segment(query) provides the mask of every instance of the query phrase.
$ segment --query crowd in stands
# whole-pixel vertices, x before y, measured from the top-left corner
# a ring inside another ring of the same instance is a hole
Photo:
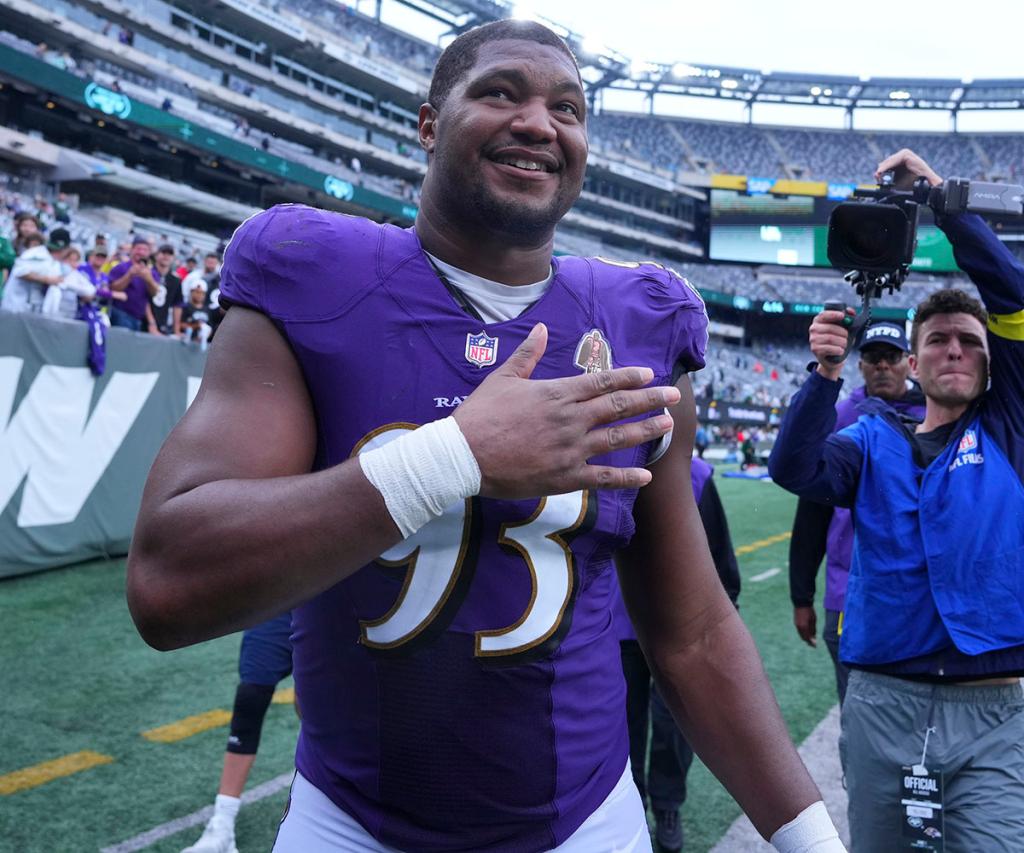
[[[897,141],[889,133],[771,127],[609,112],[590,116],[591,146],[596,152],[633,161],[641,167],[670,174],[723,172],[765,177],[784,177],[846,182],[865,180],[864,164],[878,160],[897,143],[922,152],[941,174],[1020,181],[1024,152],[1024,134],[984,134],[900,133]],[[52,0],[53,10],[86,27],[206,81],[223,81],[224,87],[288,114],[299,116],[361,144],[422,162],[423,154],[415,143],[411,114],[400,119],[374,110],[372,97],[366,93],[360,121],[353,121],[315,100],[314,71],[307,69],[310,99],[297,98],[290,92],[214,66],[168,42],[122,27],[68,0]],[[374,173],[372,168],[351,169],[351,155],[332,156],[251,126],[247,119],[193,92],[187,85],[155,70],[143,74],[109,61],[86,60],[65,49],[25,44],[7,34],[0,36],[6,43],[35,52],[56,66],[74,73],[95,74],[102,83],[218,131],[240,135],[271,152],[409,201],[415,193],[414,181]],[[271,11],[306,27],[317,26],[358,54],[394,62],[406,72],[428,75],[438,54],[438,47],[382,24],[347,5],[318,0],[294,0],[290,2],[263,2]],[[172,29],[172,6],[160,0],[144,0],[154,28]],[[230,45],[207,42],[203,50],[226,52],[235,67],[240,61]],[[338,87],[352,88],[337,80]]]
[[[223,315],[218,298],[220,256],[224,247],[213,237],[203,240],[173,232],[173,226],[151,231],[103,232],[104,218],[89,208],[79,208],[76,199],[62,192],[33,195],[8,190],[0,191],[0,235],[0,264],[5,282],[0,309],[32,312],[72,319],[86,319],[85,306],[94,306],[105,324],[205,346]],[[723,399],[760,406],[786,406],[805,375],[806,352],[803,343],[759,342],[750,347],[714,340],[708,352],[714,357],[705,370],[694,377],[697,397]],[[734,265],[686,264],[679,271],[701,288],[735,292],[761,287],[752,268]]]
[[[2,275],[0,310],[16,313],[32,313],[126,329],[206,347],[224,314],[219,304],[220,250],[201,253],[187,240],[175,247],[165,234],[154,236],[137,232],[118,235],[99,233],[77,222],[74,200],[61,192],[50,198],[5,191],[0,194],[0,268]]]
[[[774,178],[784,177],[842,182],[862,182],[871,176],[865,175],[865,165],[881,160],[885,153],[905,146],[924,153],[939,173],[971,178],[996,178],[1021,181],[1024,158],[1024,134],[943,134],[866,132],[800,129],[709,122],[619,113],[593,115],[590,122],[591,147],[598,152],[632,159],[669,172],[728,173]]]

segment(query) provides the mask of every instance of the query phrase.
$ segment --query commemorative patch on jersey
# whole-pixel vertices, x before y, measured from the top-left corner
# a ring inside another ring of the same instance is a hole
[[[574,359],[574,365],[584,373],[595,373],[610,370],[612,366],[612,356],[610,344],[602,332],[597,329],[592,329],[582,337],[576,349]]]
[[[491,337],[481,330],[478,334],[467,333],[465,356],[468,361],[482,368],[490,366],[496,363],[499,340],[497,337]]]

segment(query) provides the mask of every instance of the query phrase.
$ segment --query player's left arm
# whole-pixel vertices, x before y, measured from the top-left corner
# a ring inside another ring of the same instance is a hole
[[[618,555],[619,580],[631,618],[661,692],[685,736],[708,767],[729,790],[765,839],[821,797],[794,748],[752,638],[729,600],[716,573],[693,494],[689,470],[696,422],[694,401],[689,379],[685,376],[677,383],[683,396],[672,412],[675,422],[673,441],[665,455],[652,467],[653,481],[639,494],[635,508],[636,532],[630,545]]]

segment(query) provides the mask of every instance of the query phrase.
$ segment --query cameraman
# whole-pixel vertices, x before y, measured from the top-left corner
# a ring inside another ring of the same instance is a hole
[[[958,290],[938,291],[919,305],[912,328],[910,366],[926,397],[925,421],[912,430],[889,414],[868,415],[832,436],[841,367],[826,360],[844,352],[848,334],[841,311],[822,311],[811,324],[810,346],[819,362],[788,410],[769,464],[774,480],[800,496],[853,509],[856,530],[840,652],[851,673],[843,711],[840,749],[848,792],[852,851],[896,850],[923,821],[902,802],[907,781],[925,777],[941,801],[946,851],[1017,851],[1024,827],[1024,605],[1024,269],[976,214],[962,213],[938,221],[953,245],[957,262],[977,286],[988,310]],[[920,157],[905,149],[880,164],[877,171],[924,177],[935,187],[943,181]]]
[[[816,646],[817,620],[814,604],[816,579],[823,556],[827,556],[824,606],[826,615],[823,638],[834,665],[840,706],[845,698],[848,670],[839,658],[839,634],[854,535],[852,518],[849,510],[800,499],[795,515],[789,549],[789,574],[794,626],[800,638],[811,647]],[[865,383],[836,406],[837,416],[833,431],[837,432],[853,423],[863,414],[879,413],[891,407],[904,418],[919,422],[924,416],[924,398],[917,383],[908,383],[910,346],[903,328],[896,323],[878,322],[866,328],[857,347],[860,355],[858,367]]]

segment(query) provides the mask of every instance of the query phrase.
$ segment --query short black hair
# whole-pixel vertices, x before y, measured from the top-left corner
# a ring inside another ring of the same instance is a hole
[[[452,89],[476,62],[480,47],[487,42],[503,40],[531,41],[556,48],[569,57],[579,73],[578,61],[566,42],[554,32],[542,24],[531,21],[507,19],[485,24],[465,32],[448,45],[439,58],[434,70],[428,95],[428,101],[435,110],[440,110]]]
[[[988,313],[980,302],[959,289],[943,289],[932,294],[917,306],[911,329],[910,343],[912,352],[916,354],[920,329],[924,322],[935,315],[962,313],[972,316],[979,320],[983,326],[987,326],[988,318]]]

